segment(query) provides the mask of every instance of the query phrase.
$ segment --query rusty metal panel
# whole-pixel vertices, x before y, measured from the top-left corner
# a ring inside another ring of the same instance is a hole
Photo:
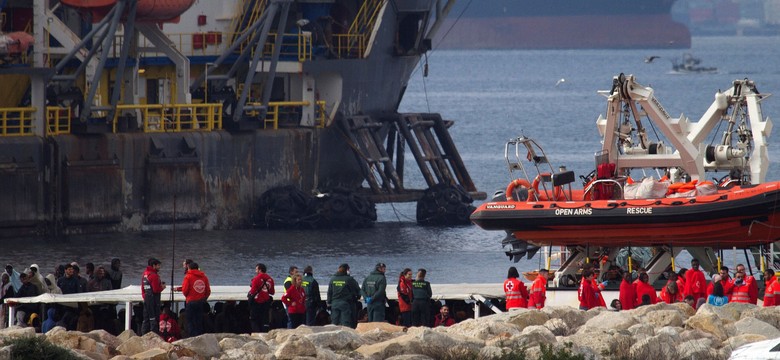
[[[96,160],[94,161],[66,161],[63,172],[64,176],[63,187],[65,194],[63,212],[63,218],[67,223],[72,224],[116,223],[122,220],[123,197],[122,184],[122,173],[117,160]]]
[[[41,176],[43,143],[39,138],[29,137],[0,138],[0,190],[0,227],[26,227],[39,225],[44,220],[43,189],[43,180]]]
[[[200,220],[204,213],[205,199],[205,184],[201,169],[201,162],[199,158],[165,158],[159,159],[149,158],[146,170],[146,189],[147,223],[169,223],[175,221],[195,221]]]

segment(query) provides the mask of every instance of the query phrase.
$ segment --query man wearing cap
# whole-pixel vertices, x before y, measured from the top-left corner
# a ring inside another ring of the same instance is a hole
[[[368,318],[368,322],[385,322],[386,288],[386,279],[385,275],[386,267],[385,263],[377,263],[375,268],[368,277],[365,278],[361,291],[367,306]]]
[[[159,334],[159,317],[161,309],[161,293],[165,288],[165,284],[161,282],[158,273],[161,267],[161,262],[153,257],[148,260],[148,265],[143,274],[141,284],[143,300],[144,300],[143,315],[143,320],[141,330],[141,336],[151,331]]]
[[[353,321],[353,313],[356,309],[356,303],[360,296],[360,287],[354,278],[349,275],[349,265],[345,263],[339,266],[337,271],[331,279],[329,284],[327,302],[331,309],[332,324],[345,326],[355,328],[356,324]]]
[[[531,287],[529,295],[529,308],[541,309],[544,307],[546,299],[546,289],[548,278],[548,269],[539,269],[537,278],[534,281]]]

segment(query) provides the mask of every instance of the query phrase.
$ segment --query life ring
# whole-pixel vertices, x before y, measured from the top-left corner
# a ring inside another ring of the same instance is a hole
[[[530,184],[527,180],[523,179],[516,179],[511,181],[507,187],[505,191],[506,201],[515,201],[513,194],[514,190],[518,187],[523,187],[530,190],[531,188]]]
[[[549,200],[546,196],[546,191],[543,193],[538,191],[538,187],[541,180],[542,176],[550,176],[550,174],[538,174],[531,185],[531,188],[537,196],[539,201],[557,200],[561,200],[564,198],[563,194],[563,190],[560,185],[553,188],[553,198]]]

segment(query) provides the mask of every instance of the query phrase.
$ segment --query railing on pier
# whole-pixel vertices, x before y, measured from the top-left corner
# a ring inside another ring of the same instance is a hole
[[[46,130],[46,135],[52,135],[69,134],[71,131],[71,125],[72,117],[71,108],[67,107],[60,107],[50,106],[46,108],[47,125]]]
[[[288,101],[286,102],[270,102],[267,108],[266,116],[262,123],[264,128],[278,129],[280,119],[290,118],[294,118],[296,123],[300,122],[301,108],[312,105],[309,101]],[[325,126],[326,116],[325,101],[321,100],[315,103],[315,111],[317,127],[322,128]],[[250,117],[255,117],[259,116],[259,112],[255,110],[247,110],[246,115]],[[253,103],[251,102],[246,104],[249,108],[262,106],[262,103]]]
[[[222,104],[157,104],[133,105],[118,105],[113,121],[113,132],[116,133],[120,114],[130,114],[142,120],[141,130],[148,133],[163,132],[209,131],[222,129]]]
[[[33,124],[36,108],[32,107],[18,107],[14,108],[4,108],[0,109],[0,136],[34,136],[34,128]]]
[[[205,32],[201,33],[176,33],[166,34],[177,49],[187,57],[200,56],[220,56],[230,46],[222,39],[239,36],[241,34],[217,32]],[[313,47],[311,33],[307,32],[300,32],[296,33],[284,33],[280,50],[280,59],[288,61],[307,61],[312,59]],[[269,33],[266,43],[263,49],[263,57],[270,58],[274,49],[277,33]],[[117,35],[112,48],[112,58],[118,58],[124,39],[123,35]],[[141,48],[153,49],[154,45],[147,38],[140,36],[137,44]],[[163,52],[147,52],[144,57],[166,57]],[[242,44],[236,51],[243,51],[246,45]]]

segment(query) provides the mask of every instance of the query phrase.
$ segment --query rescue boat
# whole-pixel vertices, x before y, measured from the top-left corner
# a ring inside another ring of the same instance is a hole
[[[510,245],[525,249],[527,244],[542,246],[552,245],[609,247],[644,246],[738,248],[770,244],[780,239],[780,217],[777,212],[780,201],[780,182],[764,182],[768,166],[766,138],[771,131],[771,122],[762,115],[759,102],[769,94],[760,94],[751,80],[737,80],[729,90],[716,94],[714,103],[698,123],[691,123],[683,116],[671,118],[649,88],[636,83],[633,77],[621,74],[613,79],[612,90],[602,93],[608,97],[607,118],[599,117],[597,124],[603,138],[603,148],[596,153],[596,170],[582,178],[582,189],[572,189],[576,174],[563,168],[554,172],[542,147],[533,139],[521,137],[506,142],[505,155],[512,180],[505,191],[497,193],[491,201],[483,204],[471,215],[472,222],[487,230],[507,230]],[[641,123],[643,117],[649,118],[665,137],[657,142],[650,142]],[[650,177],[635,181],[631,177],[631,170],[642,168],[664,175],[659,180]],[[719,125],[726,129],[717,145],[712,145],[706,134]],[[707,173],[728,172],[716,181],[706,181]],[[531,179],[532,168],[538,174]],[[663,144],[670,142],[676,149]]]

